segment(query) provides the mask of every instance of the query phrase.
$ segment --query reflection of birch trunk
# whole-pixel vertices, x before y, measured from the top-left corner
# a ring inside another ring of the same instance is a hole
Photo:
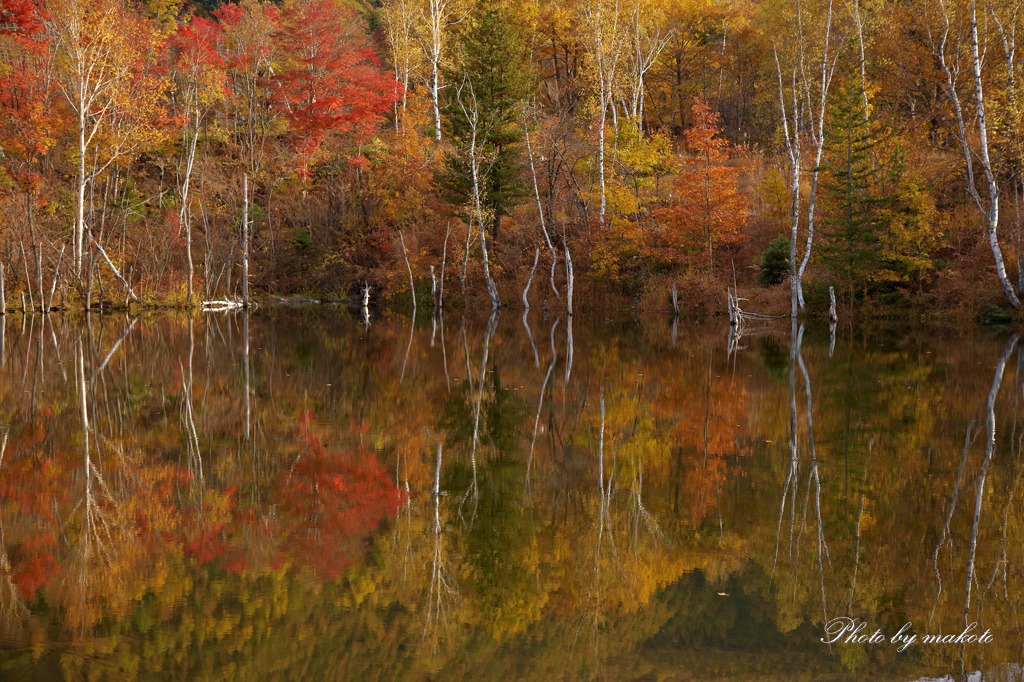
[[[802,340],[805,326],[801,323],[797,340],[797,359],[804,380],[806,399],[806,413],[808,446],[811,459],[811,468],[809,474],[809,483],[813,481],[815,498],[816,540],[821,596],[821,601],[823,612],[823,622],[828,622],[824,577],[824,562],[827,557],[830,563],[828,546],[824,534],[821,511],[819,462],[816,455],[813,425],[813,404],[811,383],[802,354]]]
[[[182,417],[184,424],[188,469],[194,481],[198,482],[201,486],[204,478],[202,458],[195,420],[193,399],[194,322],[191,313],[188,318],[189,350],[187,368],[182,368],[182,390],[183,394]]]
[[[46,316],[43,321],[43,327],[49,325],[51,341],[55,352],[55,356],[64,382],[68,380],[63,364],[59,347],[57,340],[52,317]],[[2,365],[2,333],[0,333],[0,365]],[[2,332],[2,322],[0,322],[0,332]]]
[[[601,560],[606,532],[612,553],[615,553],[614,538],[611,534],[610,513],[610,501],[613,490],[614,472],[614,466],[606,476],[605,469],[604,446],[606,412],[604,394],[604,385],[600,389],[599,407],[600,411],[598,450],[598,483],[599,501],[597,525],[597,532],[594,555],[593,580],[591,594],[594,612],[592,626],[594,635],[596,638],[601,622]]]
[[[400,384],[403,380],[412,346],[414,337],[415,311],[415,304],[414,306],[411,318],[410,316],[409,336],[406,350],[403,361],[400,377]]]
[[[606,495],[604,465],[605,402],[604,397],[604,385],[600,389],[600,417],[598,451],[599,516],[597,538],[595,547],[594,568],[594,586],[593,591],[595,612],[593,625],[596,634],[599,623],[601,582],[600,577],[600,562],[607,511],[608,496]],[[608,485],[612,484],[609,479]]]
[[[849,593],[847,605],[848,610],[847,615],[853,618],[853,603],[856,594],[863,522],[866,503],[866,493],[868,482],[868,462],[871,456],[875,439],[873,435],[868,444],[868,452],[864,467],[864,474],[862,484],[862,491],[860,497],[859,509],[856,529],[854,566]]]
[[[77,565],[77,583],[74,587],[74,593],[82,620],[81,626],[85,626],[85,604],[88,598],[89,586],[92,580],[91,571],[93,563],[98,560],[106,572],[113,566],[115,549],[113,520],[104,508],[104,502],[113,502],[102,476],[91,459],[91,431],[83,345],[80,339],[77,344],[76,368],[82,435],[83,472],[84,484],[83,497],[75,507],[82,507],[82,525],[79,533],[75,561]]]
[[[977,544],[987,472],[995,451],[996,426],[995,421],[995,405],[1007,361],[1018,342],[1018,336],[1015,332],[1007,341],[996,368],[986,407],[986,444],[985,455],[979,472],[976,490],[976,501],[974,509],[966,579],[963,616],[965,628],[968,623],[972,588],[975,577],[975,567]]]
[[[250,366],[249,320],[248,308],[243,313],[243,360],[244,386],[244,434],[246,442],[250,441],[251,419]]]
[[[637,456],[633,461],[635,473],[631,485],[631,525],[633,532],[634,554],[639,551],[640,530],[642,525],[650,537],[657,542],[663,539],[663,534],[657,521],[644,504],[642,496],[643,492],[643,460],[641,456]]]
[[[539,368],[539,355],[532,335],[532,331],[528,321],[529,307],[527,306],[524,310],[522,318],[522,323],[528,337],[533,355],[534,356],[535,366]],[[0,320],[0,331],[2,331],[2,320]],[[0,365],[2,365],[2,358],[0,358]],[[2,340],[2,335],[0,335],[0,340]]]
[[[24,622],[29,615],[29,611],[23,601],[13,580],[13,571],[6,547],[6,542],[2,522],[0,522],[0,636],[4,642],[18,641],[23,630]],[[4,444],[6,444],[7,435],[5,431]]]
[[[573,319],[571,313],[567,318],[567,345],[566,368],[564,382],[567,387],[568,385],[572,368],[574,353],[574,349],[572,325]]]
[[[443,365],[446,381],[446,387],[450,393],[450,377],[448,369],[446,351],[446,346],[444,328],[443,308],[439,313],[441,342]]]
[[[453,608],[458,599],[458,589],[448,569],[440,501],[442,494],[440,487],[440,479],[442,464],[442,445],[438,442],[436,450],[435,476],[432,489],[433,511],[433,527],[434,545],[431,560],[431,574],[428,603],[423,634],[423,638],[431,637],[433,648],[436,652],[441,628],[447,628],[449,611]]]
[[[545,376],[539,396],[529,455],[526,467],[525,483],[525,487],[527,491],[529,490],[532,461],[534,453],[540,417],[545,394],[557,361],[557,354],[555,344],[555,331],[560,321],[560,317],[555,320],[551,329],[550,338],[552,358]]]
[[[964,441],[961,461],[953,491],[947,510],[943,529],[933,555],[933,565],[937,583],[937,591],[928,622],[929,630],[943,591],[941,572],[939,568],[939,559],[942,549],[950,540],[951,531],[950,530],[951,522],[957,503],[961,484],[967,461],[970,448],[976,435],[975,426],[973,422],[968,426]]]
[[[401,581],[403,585],[407,583],[410,566],[414,557],[413,540],[416,533],[413,527],[412,499],[408,473],[408,447],[404,452],[400,452],[396,458],[395,473],[395,486],[397,490],[405,490],[405,499],[396,510],[391,537],[391,555],[401,552]],[[404,465],[404,479],[401,473]]]
[[[791,315],[791,336],[789,366],[789,405],[790,409],[789,432],[790,463],[781,498],[777,529],[775,551],[769,581],[773,581],[777,563],[781,538],[782,525],[787,504],[787,498],[791,492],[794,502],[791,519],[795,517],[795,501],[799,478],[799,465],[797,419],[796,386],[795,378],[798,350],[797,318]],[[792,523],[791,527],[790,552],[792,549]]]
[[[481,411],[484,388],[486,384],[486,378],[490,343],[496,328],[498,315],[493,310],[486,329],[481,365],[481,371],[479,376],[477,397],[474,412],[474,421],[471,452],[472,482],[470,491],[475,499],[478,494],[477,469],[476,455],[479,439],[479,432]]]

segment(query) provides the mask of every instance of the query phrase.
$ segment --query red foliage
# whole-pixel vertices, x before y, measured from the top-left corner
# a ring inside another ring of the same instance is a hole
[[[180,26],[176,34],[170,38],[169,45],[173,52],[173,62],[175,67],[180,70],[195,73],[207,67],[220,67],[224,66],[224,60],[217,50],[219,42],[222,36],[222,30],[219,24],[211,20],[199,17],[193,17],[188,23]]]
[[[45,15],[41,7],[32,0],[0,0],[0,35],[13,35],[18,41],[30,46],[39,43],[38,37],[44,30]]]
[[[41,7],[31,0],[0,0],[0,61],[5,68],[0,69],[0,147],[4,152],[2,158],[9,173],[25,189],[36,186],[42,180],[34,168],[36,162],[54,144],[53,131],[56,124],[54,110],[49,101],[52,93],[51,79],[47,77],[47,40],[44,33],[46,16]]]
[[[219,44],[220,56],[230,78],[237,87],[241,86],[240,79],[257,79],[274,57],[273,35],[278,30],[280,23],[280,14],[277,6],[251,3],[244,7],[234,3],[225,3],[212,13],[220,23],[222,38]]]
[[[282,50],[288,58],[288,64],[279,77],[278,103],[292,123],[295,148],[300,160],[300,172],[308,176],[309,166],[323,142],[331,133],[350,134],[358,142],[372,135],[383,116],[401,95],[401,87],[389,72],[381,68],[353,10],[333,0],[304,0],[290,6],[283,16]],[[358,154],[353,163],[362,163]]]

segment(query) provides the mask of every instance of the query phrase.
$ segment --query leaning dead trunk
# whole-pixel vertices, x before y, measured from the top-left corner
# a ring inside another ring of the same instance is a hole
[[[522,296],[525,311],[529,311],[530,307],[528,298],[528,294],[539,260],[539,248],[536,248],[535,253],[535,259],[527,282],[524,288]]]
[[[45,306],[46,312],[49,312],[53,307],[53,299],[55,294],[60,268],[65,250],[65,246],[62,245],[54,271],[49,297]]]
[[[126,290],[126,297],[137,303],[141,303],[141,300],[136,296],[127,280],[121,274],[111,260],[105,250],[92,235],[90,230],[86,229],[89,234],[89,238],[93,245],[99,252],[104,259],[111,271]]]
[[[412,308],[414,317],[415,315],[417,307],[413,275],[405,246],[403,233],[399,229],[400,245],[401,245],[403,258],[407,269],[410,285],[410,293],[412,301]]]
[[[539,220],[544,238],[552,258],[550,273],[550,286],[556,297],[560,300],[561,296],[555,283],[555,273],[558,257],[557,252],[553,244],[546,226],[544,211],[540,195],[531,143],[529,128],[526,121],[526,117],[524,115],[524,134],[528,155],[530,169],[535,198],[537,206]]]

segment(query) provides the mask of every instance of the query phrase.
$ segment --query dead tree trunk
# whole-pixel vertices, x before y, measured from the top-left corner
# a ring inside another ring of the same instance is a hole
[[[401,245],[403,258],[407,269],[410,285],[410,293],[412,301],[412,308],[414,317],[417,309],[417,307],[413,274],[411,268],[410,262],[408,258],[407,251],[405,246],[403,232],[399,230],[400,243]]]
[[[571,318],[573,314],[573,301],[574,279],[572,261],[570,251],[566,245],[565,254],[567,277],[567,315]]]
[[[535,253],[535,259],[527,282],[524,288],[522,296],[525,311],[529,312],[530,306],[528,298],[528,294],[539,260],[539,248],[536,248]]]
[[[243,177],[243,205],[242,228],[242,304],[243,308],[249,308],[249,278],[248,274],[249,260],[248,228],[249,216],[248,178],[246,173]]]

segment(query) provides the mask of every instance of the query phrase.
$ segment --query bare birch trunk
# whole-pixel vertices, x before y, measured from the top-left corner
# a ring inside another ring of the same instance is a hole
[[[524,114],[524,133],[535,198],[537,206],[540,225],[547,246],[552,258],[550,274],[550,286],[557,299],[561,300],[561,296],[555,284],[555,270],[558,259],[558,255],[550,237],[546,224],[544,212],[539,190],[532,149],[530,134],[526,116]]]
[[[242,228],[242,304],[244,308],[249,308],[249,278],[248,274],[249,264],[249,247],[248,240],[249,212],[248,179],[247,174],[243,174],[243,205]]]
[[[571,318],[573,314],[573,301],[574,279],[572,261],[570,251],[566,245],[565,251],[565,255],[567,278],[567,312],[569,317]]]
[[[450,220],[446,228],[446,234],[443,248],[441,269],[440,276],[440,280],[439,293],[437,305],[439,309],[443,312],[443,297],[445,278],[446,257],[448,240],[450,233]]]
[[[194,164],[198,135],[198,129],[200,121],[198,99],[197,93],[194,114],[194,123],[191,138],[186,140],[186,150],[185,169],[181,189],[181,207],[179,217],[180,222],[185,232],[186,244],[186,254],[188,271],[187,286],[187,302],[186,307],[193,307],[193,290],[194,268],[192,248],[190,197],[190,187]],[[188,124],[185,128],[185,134],[188,135]]]
[[[952,27],[947,8],[942,6],[945,27],[937,48],[940,64],[946,76],[947,89],[953,105],[958,127],[959,138],[966,164],[966,176],[968,191],[986,221],[986,231],[995,262],[997,276],[1009,302],[1015,308],[1020,308],[1021,302],[1007,275],[997,232],[999,215],[999,185],[990,159],[982,80],[977,21],[976,3],[972,0],[970,5],[971,31],[971,51],[979,137],[978,150],[988,189],[988,202],[983,201],[976,187],[974,169],[974,151],[970,145],[960,97],[954,74],[956,67],[951,67],[945,57]]]
[[[997,234],[999,215],[999,185],[990,159],[983,91],[976,10],[976,3],[972,0],[971,5],[971,46],[973,73],[975,82],[975,92],[979,130],[979,145],[982,164],[989,190],[989,210],[987,216],[987,233],[994,259],[998,278],[1011,305],[1015,308],[1021,308],[1021,303],[1007,275],[1003,257]]]
[[[85,224],[84,220],[86,177],[86,153],[87,149],[86,138],[86,96],[84,90],[80,87],[78,110],[78,122],[79,132],[78,149],[79,155],[78,164],[76,217],[74,227],[74,251],[75,277],[80,279],[82,266]]]
[[[400,241],[403,257],[408,273],[410,285],[410,292],[412,303],[412,309],[414,318],[417,309],[417,305],[415,291],[413,274],[411,268],[410,262],[408,258],[407,251],[405,246],[403,232],[399,230]]]
[[[36,248],[36,263],[38,287],[38,291],[40,302],[39,312],[45,314],[47,311],[45,307],[45,293],[42,275],[42,245],[40,242]]]
[[[470,83],[466,81],[459,88],[457,94],[458,101],[471,130],[470,149],[470,164],[473,200],[480,236],[483,268],[486,284],[492,307],[492,312],[497,310],[501,306],[497,288],[491,275],[484,216],[483,214],[479,176],[479,161],[476,148],[479,120],[479,109],[475,94]],[[463,91],[467,86],[469,88],[470,106],[468,110],[462,98]]]
[[[54,271],[54,272],[49,295],[45,308],[48,313],[52,309],[53,305],[53,299],[55,294],[59,272],[66,246],[62,245]]]
[[[535,253],[535,259],[527,282],[524,288],[522,296],[525,311],[529,311],[530,307],[528,298],[528,294],[539,260],[539,248],[536,248]]]
[[[114,265],[105,250],[94,237],[90,234],[90,240],[103,257],[109,268],[126,290],[126,297],[140,304],[141,301],[132,290],[130,285]]]
[[[24,248],[23,241],[20,245],[23,261],[25,277],[26,288],[28,292],[29,300],[29,307],[25,308],[24,295],[24,291],[22,294],[22,307],[23,313],[27,310],[35,311],[34,297],[32,291],[32,280],[30,274],[29,266],[26,252]]]

